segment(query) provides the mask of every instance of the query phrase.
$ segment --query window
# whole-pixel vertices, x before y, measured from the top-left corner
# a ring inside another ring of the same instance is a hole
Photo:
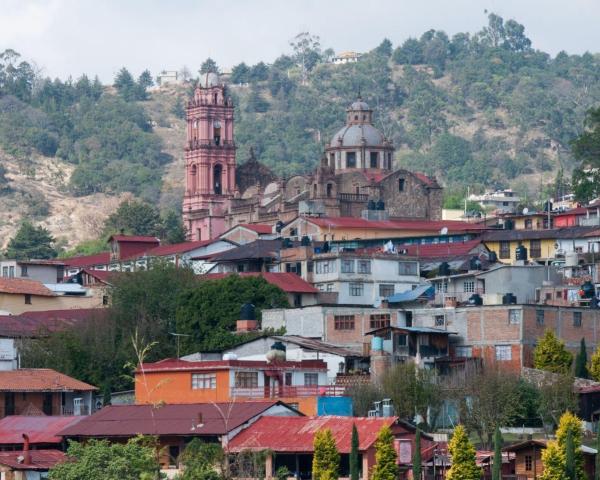
[[[334,290],[334,284],[332,283],[328,283],[326,286],[326,291],[329,292],[333,292]]]
[[[448,286],[447,282],[436,282],[435,285],[437,294],[438,293],[447,293],[447,286]]]
[[[2,269],[2,276],[4,277],[8,277],[8,267],[6,266],[5,265]]]
[[[530,455],[525,455],[525,470],[528,471],[532,471],[532,456]]]
[[[405,334],[401,334],[397,336],[398,344],[398,346],[406,346],[407,344],[407,335]]]
[[[539,325],[544,325],[544,310],[538,309],[536,311],[536,324]]]
[[[370,316],[370,328],[373,329],[388,327],[390,326],[390,314],[374,314]]]
[[[302,295],[300,294],[294,294],[294,307],[301,307],[302,305]]]
[[[314,263],[312,261],[308,261],[307,264],[307,272],[309,273],[313,273],[314,267]]]
[[[500,244],[499,258],[504,259],[509,259],[510,257],[510,242],[508,241],[501,241]]]
[[[371,152],[370,155],[370,168],[378,168],[379,158],[379,156],[378,152]]]
[[[497,345],[495,348],[495,357],[497,361],[508,361],[512,360],[512,350],[510,345]]]
[[[258,372],[235,372],[235,386],[239,388],[254,388],[258,387]]]
[[[582,325],[582,312],[573,312],[573,326],[576,327],[581,327]]]
[[[32,295],[30,294],[25,294],[24,297],[24,303],[29,305],[32,304]]]
[[[404,178],[400,178],[399,180],[398,178],[398,190],[399,192],[403,192],[405,187],[405,180]]]
[[[369,260],[359,260],[358,263],[358,273],[366,274],[370,274],[371,272],[371,261]]]
[[[14,278],[15,274],[15,268],[14,266],[10,266],[9,269],[9,276],[10,278]]]
[[[445,324],[445,316],[443,315],[435,315],[435,326],[444,326]]]
[[[515,309],[509,309],[508,312],[508,316],[509,324],[514,325],[519,325],[521,320],[521,310]]]
[[[418,273],[418,266],[417,262],[399,262],[399,266],[398,273],[400,275],[417,275]]]
[[[108,295],[103,295],[102,298],[102,304],[106,306],[107,305],[109,304],[109,299]]]
[[[192,390],[203,389],[216,389],[216,374],[211,373],[201,374],[192,374]]]
[[[334,330],[355,330],[355,315],[334,315]]]
[[[530,257],[535,258],[539,258],[542,256],[541,251],[541,240],[537,239],[538,240],[530,240]]]
[[[318,384],[318,373],[305,373],[304,376],[304,385],[307,386],[317,386]]]
[[[27,277],[28,275],[28,269],[27,265],[21,265],[21,276],[23,277]]]
[[[341,272],[344,273],[354,273],[354,260],[342,259],[341,266]]]
[[[362,296],[364,292],[364,285],[361,283],[350,283],[349,287],[350,295],[351,296]]]
[[[301,262],[297,262],[295,263],[287,263],[285,264],[286,270],[286,272],[290,273],[294,273],[298,275],[301,275],[301,270],[302,270],[301,266]]]
[[[326,194],[328,198],[332,196],[333,186],[331,183],[328,183],[326,189]]]
[[[354,152],[346,152],[346,168],[356,168],[356,153]]]
[[[461,357],[470,358],[472,357],[472,347],[470,346],[456,346],[455,349],[455,353],[457,357]]]
[[[525,219],[524,225],[525,227],[525,229],[531,230],[533,228],[532,219]]]
[[[473,293],[475,290],[475,281],[473,280],[465,280],[463,283],[464,292],[467,293]]]
[[[322,274],[335,273],[335,262],[331,261],[318,261],[320,262],[316,262],[316,273],[318,274]]]
[[[393,295],[395,290],[393,284],[380,284],[379,287],[379,296],[385,298],[386,298]]]

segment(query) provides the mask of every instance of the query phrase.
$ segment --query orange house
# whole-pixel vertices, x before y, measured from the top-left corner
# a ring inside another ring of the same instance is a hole
[[[281,361],[270,363],[266,361],[231,360],[205,361],[187,361],[176,359],[167,359],[154,363],[141,364],[135,373],[135,398],[137,404],[176,403],[211,403],[236,401],[255,401],[265,399],[277,399],[289,404],[307,415],[317,415],[317,397],[343,394],[337,387],[327,385],[327,364],[321,360]]]

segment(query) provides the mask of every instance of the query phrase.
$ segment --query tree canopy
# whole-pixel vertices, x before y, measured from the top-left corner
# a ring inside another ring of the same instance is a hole
[[[558,339],[552,330],[546,330],[543,337],[539,340],[534,350],[534,364],[535,368],[555,373],[566,374],[570,372],[573,356],[566,348],[563,342]]]
[[[315,480],[337,480],[339,475],[340,454],[339,454],[334,437],[329,429],[316,431],[313,442],[314,450],[312,468],[312,478]]]
[[[7,258],[20,260],[33,259],[51,259],[56,257],[58,253],[54,246],[55,241],[48,230],[41,226],[37,227],[25,220],[21,225],[15,235],[9,242],[5,254]]]
[[[452,464],[445,477],[449,480],[479,480],[481,476],[481,469],[476,464],[476,453],[475,448],[469,440],[465,428],[461,425],[457,425],[455,428],[448,446],[448,450],[452,460]]]

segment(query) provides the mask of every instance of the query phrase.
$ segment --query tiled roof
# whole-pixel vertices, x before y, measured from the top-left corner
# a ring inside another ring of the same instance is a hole
[[[218,273],[202,275],[200,278],[208,280],[221,279],[231,275],[239,275],[242,277],[262,277],[269,283],[278,287],[285,292],[292,293],[318,293],[319,291],[310,284],[294,273],[282,272],[243,272],[238,274],[234,273]]]
[[[138,367],[138,373],[142,370],[147,373],[153,372],[176,371],[188,371],[211,370],[238,368],[250,368],[258,370],[292,370],[296,369],[325,371],[327,368],[326,362],[319,360],[285,361],[274,363],[258,360],[217,360],[195,361],[188,361],[172,358],[168,358],[157,362],[151,363],[145,363]]]
[[[467,255],[483,243],[480,239],[476,239],[462,242],[431,244],[407,245],[398,245],[397,249],[403,249],[407,251],[407,255],[414,256],[421,258],[438,258],[453,257],[459,255]]]
[[[281,248],[282,242],[281,240],[271,240],[259,239],[254,241],[229,250],[217,253],[210,258],[213,262],[234,261],[248,259],[275,258]]]
[[[10,371],[0,371],[0,392],[48,392],[53,391],[57,392],[84,391],[93,391],[97,388],[51,369],[19,369]]]
[[[30,470],[43,471],[47,471],[58,463],[64,462],[67,458],[66,454],[59,450],[52,450],[30,450],[31,460],[29,464],[24,464],[21,460],[23,455],[23,451],[6,451],[0,452],[0,465],[4,465],[9,467],[14,470],[18,470],[25,471]]]
[[[54,294],[40,282],[28,279],[10,278],[0,277],[0,293],[17,294],[28,294],[40,296],[54,296]]]
[[[412,172],[414,176],[424,183],[429,186],[436,187],[438,186],[437,182],[433,179],[423,173],[419,172]]]
[[[213,240],[209,240],[186,242],[168,245],[162,245],[151,249],[144,253],[149,256],[161,256],[172,255],[180,253],[185,253],[193,250],[199,248],[209,245],[215,242],[214,238]]]
[[[46,415],[34,416],[14,415],[5,417],[0,420],[0,445],[17,444],[23,444],[22,434],[26,434],[29,436],[30,444],[49,444],[53,443],[60,444],[63,438],[56,433],[79,422],[84,417],[80,416],[44,416]]]
[[[158,238],[151,236],[145,236],[123,235],[112,235],[107,241],[115,240],[119,242],[126,242],[147,243],[160,243],[160,240]]]
[[[356,424],[359,440],[359,450],[364,451],[370,448],[375,442],[380,429],[385,425],[390,426],[396,422],[396,417],[353,417],[331,416],[309,417],[286,417],[264,416],[235,436],[229,443],[229,449],[233,452],[239,452],[245,450],[260,450],[269,449],[275,452],[292,452],[305,453],[312,452],[315,432],[325,429],[330,429],[336,441],[337,448],[340,453],[349,453],[351,449],[352,426]]]
[[[77,256],[63,259],[65,265],[70,267],[77,268],[88,267],[96,265],[105,265],[110,263],[110,252],[101,252],[101,253],[92,255],[82,256]]]
[[[131,437],[139,434],[146,435],[177,435],[188,436],[220,435],[230,432],[268,410],[269,408],[282,403],[275,401],[256,402],[213,403],[193,404],[168,404],[159,406],[147,405],[115,405],[105,407],[91,416],[86,417],[76,424],[64,429],[60,434],[66,437]]]
[[[271,225],[261,224],[239,224],[238,226],[251,230],[259,234],[270,234],[273,232],[273,228]]]
[[[368,229],[391,230],[422,231],[440,232],[442,228],[447,228],[449,233],[455,232],[474,231],[484,230],[486,228],[482,225],[458,221],[436,221],[414,220],[367,220],[362,218],[344,217],[321,217],[319,218],[306,218],[307,221],[323,228],[345,228]]]

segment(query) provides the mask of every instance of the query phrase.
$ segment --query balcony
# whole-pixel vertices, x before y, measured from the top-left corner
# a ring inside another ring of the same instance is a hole
[[[255,399],[274,398],[307,397],[320,396],[345,396],[345,386],[331,385],[313,385],[311,386],[284,386],[272,388],[266,387],[234,387],[230,389],[230,398],[251,398]]]
[[[369,198],[368,194],[343,193],[342,193],[338,193],[338,198],[340,201],[349,202],[367,202]]]

